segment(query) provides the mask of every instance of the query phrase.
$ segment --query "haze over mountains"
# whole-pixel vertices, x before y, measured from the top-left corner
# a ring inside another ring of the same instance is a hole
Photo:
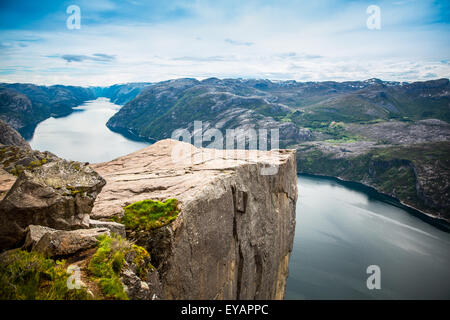
[[[133,83],[104,87],[88,87],[56,86],[46,87],[27,84],[0,84],[0,118],[16,129],[26,138],[30,138],[36,125],[50,116],[63,116],[72,112],[72,108],[86,101],[101,97],[110,98],[112,102],[125,105],[108,121],[107,126],[112,130],[153,141],[170,138],[175,129],[187,129],[192,133],[194,121],[202,121],[204,130],[211,128],[222,130],[224,135],[226,129],[280,129],[280,147],[298,149],[298,166],[299,172],[332,176],[373,186],[380,191],[398,198],[404,203],[431,214],[448,220],[450,215],[449,185],[450,133],[450,86],[448,78],[422,82],[404,83],[371,79],[363,81],[335,82],[307,82],[208,78],[201,81],[194,79],[180,79],[154,83]]]

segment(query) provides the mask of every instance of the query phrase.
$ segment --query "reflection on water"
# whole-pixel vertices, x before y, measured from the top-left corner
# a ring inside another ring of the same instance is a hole
[[[88,102],[74,109],[77,111],[66,117],[60,118],[50,118],[40,123],[36,129],[33,138],[29,141],[33,149],[50,151],[63,158],[73,160],[91,162],[90,163],[108,161],[123,155],[136,151],[149,145],[149,143],[133,141],[109,130],[105,125],[109,118],[113,116],[121,107],[112,103],[105,98],[100,98],[96,100]]]
[[[297,207],[297,221],[293,252],[291,256],[286,294],[286,299],[409,299],[450,298],[450,234],[440,230],[413,216],[402,209],[368,196],[364,191],[349,187],[330,179],[305,176],[298,176],[299,197]],[[367,290],[366,283],[368,276],[365,269],[370,265],[378,265],[381,269],[381,290]]]

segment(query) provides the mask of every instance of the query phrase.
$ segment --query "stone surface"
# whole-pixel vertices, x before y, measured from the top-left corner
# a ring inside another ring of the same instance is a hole
[[[0,168],[2,168],[9,173],[18,176],[22,171],[26,170],[30,170],[49,162],[55,161],[60,159],[55,155],[47,151],[43,152],[38,151],[27,148],[16,146],[10,146],[0,145]]]
[[[189,144],[170,140],[162,140],[149,147],[109,162],[92,165],[94,169],[108,181],[95,202],[91,216],[96,219],[122,215],[124,206],[139,200],[177,198],[180,204],[181,213],[173,223],[158,230],[157,234],[148,236],[144,244],[152,257],[152,263],[157,267],[161,284],[162,299],[283,299],[290,253],[292,248],[295,225],[295,206],[297,198],[297,184],[295,150],[285,150],[269,152],[239,150],[225,155],[213,149],[198,149]]]
[[[25,249],[30,250],[28,249],[33,249],[42,237],[47,233],[53,233],[59,231],[57,230],[52,228],[36,225],[32,225],[28,226],[25,232],[26,232],[26,236],[24,244],[22,248]]]
[[[90,224],[90,228],[106,228],[110,230],[111,232],[121,236],[122,237],[126,237],[125,226],[122,224],[116,222],[108,221],[103,221],[90,219],[89,226]]]
[[[16,180],[18,178],[11,174],[10,174],[2,169],[0,167],[0,201],[3,199],[6,194],[10,189]]]
[[[93,229],[81,229],[69,231],[60,230],[53,232],[48,232],[44,234],[35,246],[33,250],[41,253],[48,257],[66,257],[94,247],[98,242],[97,238],[101,235],[110,235],[110,231],[105,228],[95,228]]]
[[[100,176],[86,164],[61,160],[55,160],[32,169],[23,171],[0,203],[0,250],[20,245],[24,239],[26,227],[30,225],[40,225],[63,230],[69,230],[81,228],[89,228],[89,217],[95,198],[105,183],[104,179]]]
[[[124,289],[128,296],[132,300],[151,300],[151,294],[149,286],[146,282],[141,280],[134,272],[127,268],[126,268],[121,272],[120,279],[124,287]]]

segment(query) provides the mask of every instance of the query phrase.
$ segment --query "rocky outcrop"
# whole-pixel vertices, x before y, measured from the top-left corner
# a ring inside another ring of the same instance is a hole
[[[89,216],[95,199],[105,182],[98,174],[85,164],[58,159],[34,166],[21,172],[18,178],[0,203],[0,250],[18,246],[24,240],[26,229],[29,225],[40,225],[62,230],[69,230],[81,228],[89,228]]]
[[[25,233],[26,231],[26,236],[24,244],[22,248],[29,250],[33,249],[39,241],[45,234],[49,233],[53,233],[59,231],[52,228],[36,225],[30,225],[26,228]]]
[[[30,146],[17,131],[10,127],[7,123],[2,120],[0,120],[0,144],[7,145],[11,145],[18,146],[24,148],[30,148]]]
[[[89,219],[89,224],[90,228],[104,228],[108,229],[111,233],[114,233],[124,238],[126,237],[125,226],[122,224],[116,222],[110,221],[104,221]]]
[[[145,246],[151,255],[152,263],[157,269],[161,290],[161,298],[168,299],[283,299],[290,253],[292,249],[295,224],[295,208],[297,193],[295,151],[285,150],[268,152],[239,150],[225,155],[213,149],[198,149],[189,144],[170,140],[163,140],[147,148],[109,162],[93,165],[94,169],[108,182],[98,196],[91,214],[92,219],[103,219],[123,216],[123,207],[137,201],[147,199],[162,200],[175,197],[179,202],[181,213],[173,223],[138,237],[139,245]]]
[[[28,148],[25,148],[17,146],[0,146],[0,168],[2,168],[9,173],[18,176],[22,171],[27,170],[31,170],[44,164],[50,162],[61,159],[56,156],[48,151],[42,152]]]
[[[95,247],[98,242],[98,237],[102,235],[110,235],[110,231],[105,228],[95,228],[91,229],[81,229],[69,231],[65,231],[61,230],[57,231],[47,232],[41,237],[32,250],[42,253],[46,257],[50,257],[54,258],[71,256],[88,249]]]

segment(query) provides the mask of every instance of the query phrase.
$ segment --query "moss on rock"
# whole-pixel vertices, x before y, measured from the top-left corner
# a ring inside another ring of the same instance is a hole
[[[179,213],[178,206],[178,201],[175,199],[168,199],[165,201],[145,200],[136,202],[124,208],[124,215],[120,221],[120,222],[124,224],[127,229],[148,231],[154,229],[162,227],[169,224],[177,218]]]
[[[128,300],[128,296],[125,291],[120,278],[121,271],[126,267],[132,265],[135,269],[138,276],[144,281],[149,271],[154,269],[150,262],[150,254],[143,248],[131,243],[122,237],[115,235],[113,237],[105,236],[99,237],[99,242],[97,251],[92,257],[88,268],[93,280],[98,283],[105,297],[109,299]]]

